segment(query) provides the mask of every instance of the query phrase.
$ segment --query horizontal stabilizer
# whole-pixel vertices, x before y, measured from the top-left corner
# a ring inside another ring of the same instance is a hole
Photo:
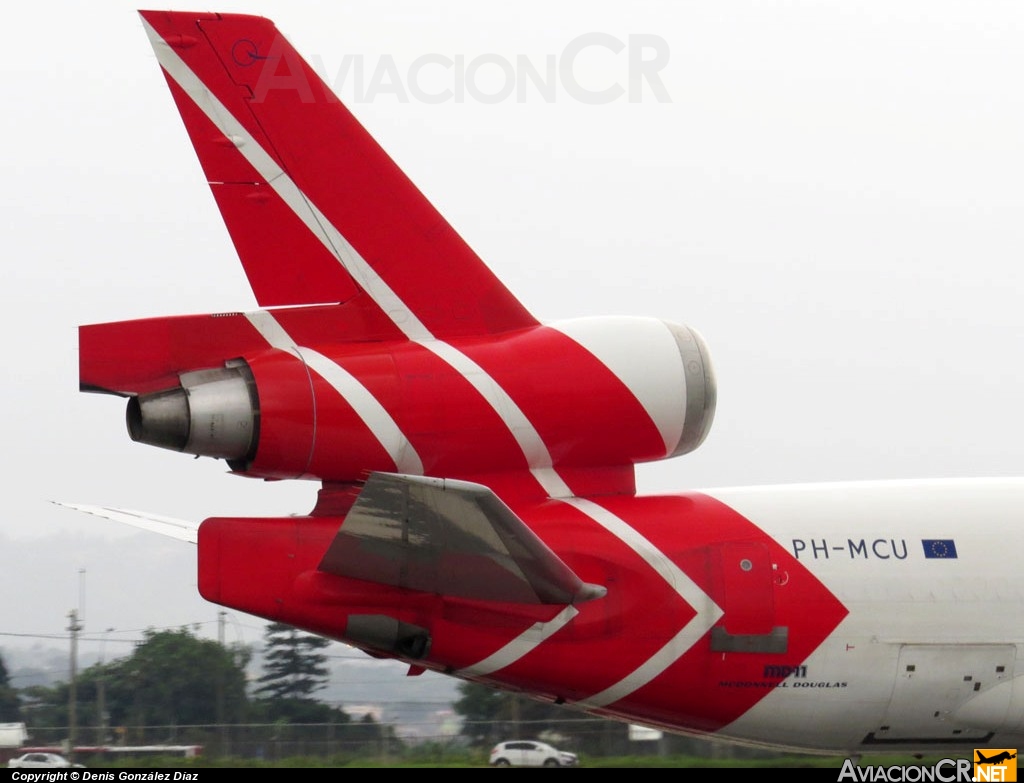
[[[194,544],[197,544],[198,529],[200,523],[160,516],[132,510],[111,508],[107,507],[52,501],[57,505],[107,519]]]
[[[323,572],[424,592],[469,599],[534,604],[572,604],[604,596],[606,588],[582,582],[488,487],[470,482],[382,473],[372,473],[319,566]]]

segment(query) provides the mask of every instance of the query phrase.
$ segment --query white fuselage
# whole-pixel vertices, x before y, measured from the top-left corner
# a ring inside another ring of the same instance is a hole
[[[1020,559],[1024,546],[1024,479],[984,479],[978,480],[835,484],[712,490],[708,493],[753,521],[809,569],[850,612],[818,649],[761,701],[720,733],[740,739],[789,745],[800,736],[800,745],[825,749],[904,750],[931,747],[1016,746],[1024,741],[1024,582]]]

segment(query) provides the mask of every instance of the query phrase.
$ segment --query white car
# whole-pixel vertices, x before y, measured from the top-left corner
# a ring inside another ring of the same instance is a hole
[[[572,767],[578,765],[578,758],[576,754],[559,750],[546,743],[535,741],[516,740],[499,743],[491,750],[489,762],[491,766],[555,767]]]
[[[59,754],[38,752],[31,752],[18,757],[13,758],[8,761],[8,768],[82,768],[81,764],[74,764]]]

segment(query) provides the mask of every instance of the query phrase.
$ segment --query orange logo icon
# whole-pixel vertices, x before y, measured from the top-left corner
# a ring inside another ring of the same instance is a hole
[[[1007,783],[1017,781],[1017,749],[974,749],[974,773],[973,780],[998,783]]]

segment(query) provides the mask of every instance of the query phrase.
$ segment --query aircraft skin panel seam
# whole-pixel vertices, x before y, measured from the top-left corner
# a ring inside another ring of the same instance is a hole
[[[294,354],[328,383],[348,403],[393,460],[399,472],[418,474],[424,473],[422,461],[414,447],[388,412],[368,389],[336,362],[314,350],[298,346],[272,314],[265,310],[246,314],[247,318],[272,347]]]
[[[350,405],[395,463],[398,472],[420,475],[424,472],[423,463],[416,450],[399,426],[371,392],[341,366],[322,354],[311,349],[301,347],[300,352],[309,367],[314,370],[338,392]]]

